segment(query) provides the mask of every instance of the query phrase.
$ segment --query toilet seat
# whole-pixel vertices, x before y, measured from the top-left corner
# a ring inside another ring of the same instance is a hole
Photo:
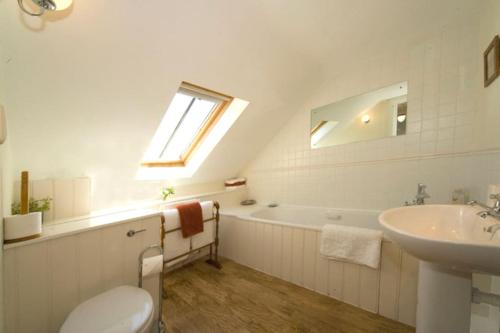
[[[97,333],[141,333],[146,331],[150,327],[153,320],[154,311],[153,300],[149,293],[143,289],[130,286],[120,286],[98,295],[78,305],[69,315],[61,328],[60,333],[86,333],[90,332]]]

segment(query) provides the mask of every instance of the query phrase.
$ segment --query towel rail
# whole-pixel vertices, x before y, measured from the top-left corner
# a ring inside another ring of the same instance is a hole
[[[158,301],[159,302],[158,315],[159,316],[158,321],[158,333],[165,333],[165,325],[163,319],[163,304],[162,299],[164,294],[163,285],[163,277],[164,275],[163,270],[163,266],[160,273],[159,284],[159,293],[160,293]],[[139,256],[138,285],[139,288],[143,288],[143,262],[145,254],[149,251],[155,249],[159,251],[160,255],[164,256],[163,249],[160,245],[150,245],[142,251]]]
[[[204,223],[215,221],[215,234],[214,241],[208,244],[195,248],[190,248],[190,250],[173,258],[167,259],[169,260],[164,260],[164,264],[172,262],[187,255],[194,253],[203,249],[209,247],[209,259],[205,261],[210,265],[214,266],[218,269],[221,269],[222,267],[218,259],[219,231],[219,221],[220,217],[219,210],[220,206],[218,202],[214,200],[212,211],[213,217],[208,219],[203,220]],[[180,231],[182,229],[180,227],[168,230],[165,230],[165,218],[162,214],[161,219],[161,246],[164,250],[164,241],[165,235],[174,232]]]
[[[197,248],[189,251],[182,254],[169,259],[164,261],[165,264],[172,262],[187,255],[189,255],[193,253],[195,253],[203,249],[211,246],[215,244],[215,242],[213,242]]]
[[[179,231],[183,228],[179,227],[178,228],[167,230],[169,231],[165,231],[165,234],[168,234],[174,232]],[[203,220],[203,223],[207,223],[208,222],[217,220],[214,218],[216,217],[214,217],[209,219]],[[163,219],[162,223],[164,223],[163,220],[164,222],[164,217],[162,217]]]

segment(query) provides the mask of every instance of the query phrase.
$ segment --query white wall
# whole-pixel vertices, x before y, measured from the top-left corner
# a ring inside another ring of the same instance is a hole
[[[477,120],[485,118],[485,113],[477,105],[482,89],[482,53],[485,46],[479,42],[481,16],[478,12],[461,12],[455,21],[447,25],[421,43],[402,50],[400,44],[382,54],[371,55],[363,60],[345,64],[345,71],[337,74],[332,74],[280,131],[243,173],[249,177],[252,194],[263,201],[276,200],[282,202],[329,206],[382,209],[399,205],[414,196],[417,182],[425,182],[432,197],[430,202],[449,202],[453,188],[466,187],[473,197],[484,201],[487,184],[500,182],[500,170],[497,166],[500,155],[496,152],[485,152],[480,140],[474,135]],[[309,149],[309,126],[310,110],[322,105],[402,80],[409,80],[408,135],[314,150]],[[470,166],[481,166],[481,172],[470,172]]]
[[[3,171],[3,158],[0,162],[0,247],[4,248],[3,247],[3,219],[4,215],[3,211],[4,191],[3,179],[2,175]],[[4,296],[3,295],[3,251],[0,251],[0,322],[4,322],[3,315]],[[3,66],[2,47],[0,43],[0,104],[2,103],[3,97],[2,91],[4,91],[5,83],[3,76]],[[4,333],[3,324],[0,328],[0,333]]]
[[[500,135],[497,126],[491,125],[500,123],[499,100],[500,102],[500,80],[496,79],[487,89],[480,89],[479,102],[478,108],[484,115],[484,117],[480,117],[476,135],[480,138],[482,145],[488,147],[498,147]],[[481,19],[480,34],[479,38],[482,51],[484,51],[495,35],[500,35],[500,2],[492,0],[486,0],[487,5],[482,13]]]
[[[3,217],[9,213],[11,200],[11,192],[6,188],[5,184],[12,184],[12,178],[10,177],[11,171],[10,144],[10,138],[6,138],[8,139],[0,146],[0,248],[3,247]],[[4,76],[5,61],[3,44],[0,41],[0,105],[2,105],[5,98],[5,92],[7,83]],[[3,290],[3,251],[0,251],[0,322],[3,322],[3,308],[4,303]],[[3,332],[3,325],[0,325],[0,333]],[[1,26],[0,28],[0,34],[1,32]]]
[[[10,201],[11,203],[10,192],[6,188],[5,184],[6,184],[12,181],[10,177],[10,170],[9,141],[7,140],[4,144],[0,146],[0,323],[3,323],[4,306],[3,279],[3,250],[1,250],[3,247],[3,217],[9,214],[10,210]],[[3,325],[0,325],[0,333],[3,333]],[[0,91],[2,88],[0,82]],[[0,96],[0,105],[2,100]],[[1,76],[0,81],[1,83]]]
[[[263,203],[274,201],[284,203],[319,206],[384,209],[402,205],[404,201],[413,199],[419,182],[427,184],[431,203],[450,203],[453,189],[464,188],[470,192],[472,198],[485,201],[488,184],[500,184],[500,138],[497,123],[500,79],[486,90],[483,88],[482,53],[494,35],[500,32],[498,2],[484,1],[475,11],[467,10],[457,11],[455,17],[419,43],[405,47],[399,43],[381,53],[370,53],[362,60],[357,59],[343,64],[344,70],[332,72],[325,80],[322,85],[290,120],[242,174],[249,178],[250,196]],[[404,80],[409,80],[407,136],[379,140],[311,150],[309,141],[310,109]],[[474,321],[478,332],[498,332],[499,320],[498,312],[486,314],[481,323]]]
[[[227,0],[178,2],[156,0],[144,2],[125,0],[118,3],[113,1],[75,1],[70,13],[48,14],[42,20],[21,14],[16,1],[0,1],[0,17],[5,54],[4,73],[9,84],[5,87],[5,105],[10,114],[15,179],[21,170],[29,170],[33,179],[89,176],[93,178],[93,208],[98,209],[156,197],[163,182],[135,181],[135,175],[142,157],[170,101],[182,80],[248,100],[250,105],[192,179],[169,182],[174,184],[219,182],[236,174],[267,140],[277,126],[281,126],[294,105],[303,98],[302,88],[309,86],[315,67],[306,57],[293,50],[273,35],[269,28],[270,21],[262,17],[258,4],[237,2]]]
[[[155,197],[162,182],[134,181],[139,162],[181,80],[188,81],[250,101],[250,105],[192,178],[170,182],[178,185],[217,182],[212,188],[220,186],[221,180],[235,175],[258,153],[310,94],[312,88],[321,83],[319,68],[322,63],[335,63],[337,68],[343,68],[346,60],[384,49],[393,43],[412,41],[434,28],[437,22],[447,22],[458,8],[473,8],[476,0],[428,0],[404,2],[397,0],[387,0],[368,3],[364,0],[264,1],[197,0],[176,2],[155,0],[140,3],[131,0],[115,1],[75,1],[71,11],[60,13],[48,13],[42,18],[31,18],[21,13],[15,1],[0,1],[1,43],[5,50],[3,69],[8,84],[5,88],[5,104],[10,113],[12,126],[13,173],[16,179],[20,170],[29,169],[33,178],[56,178],[90,176],[94,179],[93,208],[98,209]]]

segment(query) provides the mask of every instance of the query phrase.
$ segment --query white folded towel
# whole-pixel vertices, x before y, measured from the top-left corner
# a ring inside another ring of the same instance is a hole
[[[165,220],[164,225],[166,231],[170,230],[175,229],[180,227],[180,218],[178,212],[178,210],[174,208],[170,208],[172,209],[167,209],[163,211],[163,213]]]
[[[205,201],[200,203],[202,210],[203,220],[205,220],[209,219],[213,217],[213,208],[214,206],[213,201]]]
[[[180,219],[178,211],[175,207],[164,210],[163,214],[165,218],[165,230],[170,230],[175,229],[180,227]],[[205,201],[200,203],[202,210],[203,221],[209,219],[213,217],[213,201]]]
[[[378,269],[380,261],[381,245],[383,235],[382,231],[332,224],[325,224],[322,229],[321,235],[320,254],[330,259],[359,264]]]

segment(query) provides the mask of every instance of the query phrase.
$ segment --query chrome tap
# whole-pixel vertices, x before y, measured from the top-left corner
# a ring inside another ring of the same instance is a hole
[[[496,232],[500,230],[500,223],[492,225],[491,225],[485,229],[486,232],[491,233],[491,238],[489,239],[493,239],[496,233]]]
[[[423,205],[425,204],[424,200],[427,198],[430,198],[430,195],[427,194],[425,190],[426,189],[426,185],[419,183],[418,185],[416,198],[415,200],[417,205]]]
[[[495,219],[500,220],[500,194],[490,194],[489,198],[495,200],[495,204],[491,207],[487,205],[474,201],[469,202],[468,204],[473,206],[477,205],[485,209],[485,210],[481,211],[476,214],[485,219],[488,216],[494,217]]]
[[[486,228],[486,232],[493,233],[494,233],[499,230],[500,230],[500,223],[492,225],[490,225],[490,226]]]
[[[419,183],[417,187],[417,193],[414,200],[411,202],[405,202],[406,207],[407,206],[414,205],[423,205],[425,204],[425,200],[426,198],[430,198],[430,195],[425,190],[427,186],[421,183]]]
[[[500,194],[490,194],[489,198],[495,200],[495,202],[492,208],[492,212],[497,216],[499,216],[500,214]]]

